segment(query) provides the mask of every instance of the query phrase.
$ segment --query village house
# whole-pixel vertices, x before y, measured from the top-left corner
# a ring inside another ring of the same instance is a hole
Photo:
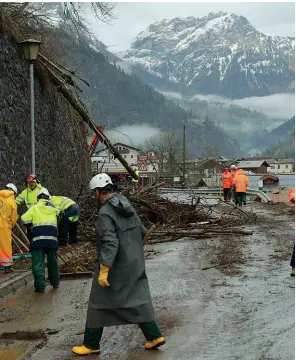
[[[114,146],[119,152],[127,162],[130,165],[136,165],[138,161],[137,158],[138,156],[141,152],[141,150],[131,146],[120,143],[118,143],[114,144]],[[100,162],[104,161],[109,162],[109,163],[114,161],[119,163],[118,159],[114,159],[114,157],[107,148],[103,148],[103,149],[98,150],[91,159],[92,162]]]
[[[241,161],[238,163],[238,167],[243,170],[248,171],[255,174],[266,174],[268,173],[267,169],[270,165],[265,160],[259,159],[260,160],[255,159],[257,160],[245,160]]]
[[[294,173],[295,171],[295,160],[293,159],[269,159],[268,162],[270,166],[267,169],[269,173],[274,174],[285,174]]]
[[[142,185],[147,185],[154,181],[156,174],[158,171],[158,156],[153,150],[145,153],[139,149],[132,146],[121,143],[115,143],[114,146],[126,161],[131,168],[139,170],[139,175],[142,180]],[[107,147],[97,151],[91,159],[92,165],[92,172],[95,173],[104,172],[109,174],[113,182],[122,182],[131,181],[131,177],[128,172],[120,162],[119,160],[113,157]]]

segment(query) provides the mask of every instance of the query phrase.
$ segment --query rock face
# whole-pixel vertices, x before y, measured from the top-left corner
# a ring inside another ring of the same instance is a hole
[[[76,113],[43,73],[35,66],[35,90],[36,172],[42,183],[52,194],[69,196],[75,200],[81,189],[85,187],[91,175],[87,147],[87,134],[85,125]],[[0,40],[0,154],[0,189],[8,182],[14,182],[21,190],[24,186],[24,179],[31,171],[31,134],[29,64],[24,60],[18,44],[8,37],[1,35]]]
[[[175,18],[171,20],[162,20],[151,25],[137,36],[130,49],[123,53],[122,57],[138,71],[143,80],[157,86],[171,91],[182,90],[189,93],[216,94],[231,98],[242,98],[250,96],[265,96],[273,93],[293,91],[294,87],[294,63],[295,39],[290,37],[268,36],[258,31],[249,23],[247,19],[241,16],[220,12],[218,13],[211,13],[202,18],[189,17],[185,18]]]

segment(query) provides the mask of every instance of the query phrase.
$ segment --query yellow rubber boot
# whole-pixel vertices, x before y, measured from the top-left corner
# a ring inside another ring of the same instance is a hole
[[[81,345],[83,346],[75,346],[72,348],[72,352],[78,355],[87,355],[91,354],[98,353],[101,351],[99,350],[93,350],[86,347],[87,346]]]
[[[154,349],[160,346],[165,344],[166,342],[164,337],[160,337],[158,338],[153,340],[146,343],[145,342],[145,346],[144,344],[145,349],[151,350],[149,349]]]

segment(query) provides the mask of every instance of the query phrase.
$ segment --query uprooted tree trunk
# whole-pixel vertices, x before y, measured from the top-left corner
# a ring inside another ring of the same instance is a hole
[[[81,105],[81,100],[78,101],[73,95],[66,85],[49,67],[44,60],[46,59],[43,55],[41,61],[39,58],[39,63],[48,71],[53,81],[57,86],[57,88],[65,97],[71,105],[78,113],[81,117],[88,125],[99,137],[103,139],[103,142],[110,151],[114,156],[114,158],[117,158],[132,177],[137,181],[138,177],[134,170],[130,167],[126,161],[119,152],[112,144],[105,134],[100,131],[91,117],[86,108]]]

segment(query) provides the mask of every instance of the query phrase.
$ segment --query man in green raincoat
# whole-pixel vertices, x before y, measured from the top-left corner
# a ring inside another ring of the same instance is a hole
[[[98,234],[97,247],[97,266],[95,272],[89,301],[83,346],[74,346],[72,350],[75,354],[84,355],[100,352],[100,342],[104,327],[111,326],[133,324],[138,324],[147,340],[144,346],[148,349],[152,349],[164,344],[165,340],[161,333],[155,318],[145,267],[143,240],[147,231],[127,198],[113,193],[113,184],[108,174],[98,174],[91,179],[90,188],[95,191],[96,196],[101,207],[99,211],[96,229]]]

